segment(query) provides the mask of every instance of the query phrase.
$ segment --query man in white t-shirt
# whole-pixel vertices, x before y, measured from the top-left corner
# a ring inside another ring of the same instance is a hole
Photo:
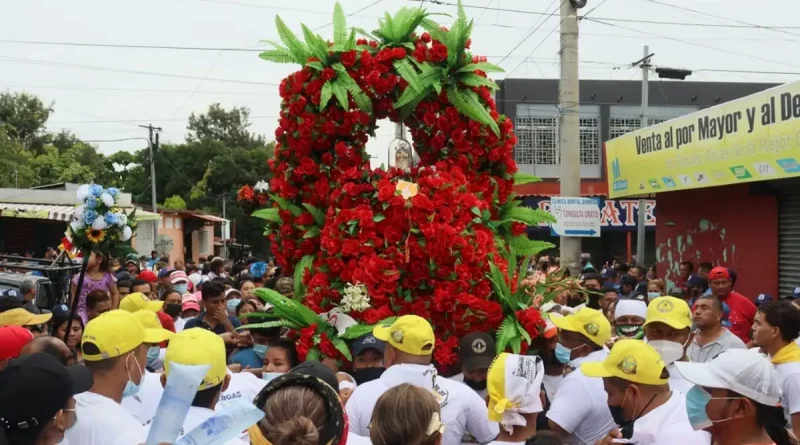
[[[488,445],[522,445],[536,433],[537,416],[543,409],[541,394],[542,382],[544,375],[544,366],[541,358],[534,356],[524,356],[506,353],[501,353],[492,364],[488,374],[488,386],[489,396],[488,409],[489,419],[500,424],[499,437]]]
[[[688,419],[684,394],[670,390],[665,365],[658,352],[642,340],[625,339],[616,342],[610,353],[603,361],[585,362],[581,365],[582,372],[589,377],[601,378],[607,395],[607,401],[617,425],[608,432],[608,439],[630,439],[631,443],[642,445],[710,445],[710,436],[707,432],[694,430]]]
[[[135,417],[121,406],[122,396],[135,394],[144,376],[148,344],[158,343],[169,339],[173,333],[163,329],[145,329],[130,312],[122,310],[115,310],[104,313],[86,324],[81,343],[81,349],[85,365],[91,370],[94,380],[91,390],[76,396],[76,411],[77,421],[74,427],[67,431],[65,438],[70,444],[93,445],[127,445],[143,443],[146,436],[146,431]]]
[[[800,347],[794,341],[800,333],[800,312],[791,302],[784,300],[770,302],[759,307],[755,317],[753,328],[753,342],[767,353],[778,375],[782,391],[781,402],[787,422],[791,425],[795,435],[800,435]]]
[[[162,387],[166,385],[171,366],[176,363],[187,365],[208,365],[209,369],[204,377],[192,402],[183,424],[178,439],[203,422],[214,415],[214,410],[218,403],[222,392],[229,385],[230,377],[227,373],[225,344],[221,337],[209,331],[199,328],[191,328],[177,334],[170,340],[165,359],[165,372],[159,377]],[[225,445],[247,445],[242,440],[235,438],[225,442]]]
[[[469,433],[480,443],[488,443],[496,437],[498,432],[497,425],[489,422],[485,401],[476,393],[467,389],[460,383],[437,376],[436,370],[431,364],[435,340],[432,328],[426,320],[418,316],[408,315],[399,318],[391,325],[377,326],[372,333],[377,339],[385,341],[384,363],[387,368],[380,378],[360,385],[355,389],[347,403],[346,408],[350,423],[350,433],[365,437],[369,436],[368,428],[376,402],[381,395],[390,388],[405,383],[412,384],[432,391],[439,401],[442,412],[442,420],[446,427],[440,445],[459,445],[465,433]]]
[[[666,296],[654,299],[650,302],[647,309],[646,321],[644,325],[646,342],[658,352],[665,364],[669,377],[669,385],[671,390],[687,394],[693,385],[684,379],[678,371],[674,363],[678,361],[687,361],[686,350],[690,342],[692,323],[692,314],[688,305],[683,299]]]
[[[572,445],[593,445],[607,434],[614,424],[606,401],[607,397],[601,380],[588,377],[578,368],[582,362],[603,360],[608,353],[604,346],[611,338],[611,327],[609,321],[600,311],[589,308],[582,308],[571,315],[563,316],[556,314],[550,314],[552,323],[559,329],[559,341],[556,346],[555,355],[558,360],[574,369],[566,376],[555,394],[547,413],[548,423],[551,430],[569,440]]]

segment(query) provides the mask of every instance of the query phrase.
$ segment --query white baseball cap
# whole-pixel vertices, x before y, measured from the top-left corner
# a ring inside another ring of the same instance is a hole
[[[709,362],[703,363],[675,362],[678,372],[688,381],[701,387],[727,389],[762,404],[769,406],[778,406],[782,393],[777,373],[772,363],[755,349],[730,349],[720,354]]]

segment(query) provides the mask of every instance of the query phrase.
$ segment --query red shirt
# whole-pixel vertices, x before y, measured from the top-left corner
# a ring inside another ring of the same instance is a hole
[[[729,295],[721,300],[728,305],[730,312],[728,319],[731,324],[730,331],[744,342],[747,343],[751,340],[750,336],[754,319],[757,309],[754,303],[748,298],[734,291],[732,291]]]

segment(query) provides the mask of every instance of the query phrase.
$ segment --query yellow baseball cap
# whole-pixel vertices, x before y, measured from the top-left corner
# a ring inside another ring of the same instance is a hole
[[[601,362],[588,362],[581,364],[581,370],[586,376],[603,378],[616,377],[631,382],[649,385],[664,385],[668,383],[668,378],[662,378],[665,365],[658,352],[651,346],[641,340],[623,339],[615,343],[609,355]]]
[[[0,313],[0,327],[5,326],[18,326],[22,327],[27,326],[33,326],[43,324],[51,320],[52,316],[52,313],[40,314],[34,314],[23,308],[16,308]]]
[[[692,326],[693,322],[690,308],[684,300],[674,297],[664,296],[652,300],[648,305],[646,319],[644,326],[656,322],[663,323],[675,329],[681,330]]]
[[[227,374],[225,344],[221,337],[207,330],[200,328],[191,328],[174,335],[170,340],[164,360],[165,366],[165,375],[169,375],[172,362],[184,365],[206,365],[210,366],[200,385],[199,390],[204,390],[222,384]]]
[[[583,307],[572,314],[565,316],[555,313],[550,313],[550,319],[553,324],[561,330],[580,333],[596,344],[602,346],[611,339],[611,326],[608,320],[601,311],[592,309],[587,307]]]
[[[124,310],[113,310],[102,314],[88,323],[85,327],[81,342],[84,361],[98,361],[121,356],[133,350],[144,343],[158,343],[160,337],[154,335],[144,328],[132,313]],[[94,345],[100,352],[95,354],[87,353],[85,348],[88,343]]]
[[[154,312],[147,310],[141,310],[133,313],[134,318],[145,328],[147,339],[153,339],[158,338],[158,340],[153,342],[147,341],[144,343],[160,343],[169,339],[176,334],[166,329],[164,329],[159,320],[158,316]]]
[[[153,312],[160,311],[164,303],[163,301],[152,301],[143,294],[136,292],[128,295],[121,300],[119,305],[119,309],[129,312],[136,312],[140,310],[147,310]]]
[[[408,354],[422,356],[432,354],[435,344],[435,339],[432,327],[428,321],[416,315],[406,315],[399,318],[393,323],[376,326],[373,330],[373,335],[378,339],[387,342],[392,346],[397,349]]]

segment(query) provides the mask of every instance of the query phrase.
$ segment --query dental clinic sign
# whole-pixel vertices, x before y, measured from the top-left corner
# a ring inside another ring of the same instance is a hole
[[[618,200],[597,198],[599,201],[601,231],[633,231],[637,230],[639,199],[616,199]],[[523,199],[523,205],[533,208],[539,208],[545,211],[551,211],[551,202],[549,198],[543,197],[527,197]],[[648,230],[653,230],[656,225],[656,201],[652,199],[646,201],[646,214],[645,225]],[[549,227],[546,223],[539,226],[543,228]]]

